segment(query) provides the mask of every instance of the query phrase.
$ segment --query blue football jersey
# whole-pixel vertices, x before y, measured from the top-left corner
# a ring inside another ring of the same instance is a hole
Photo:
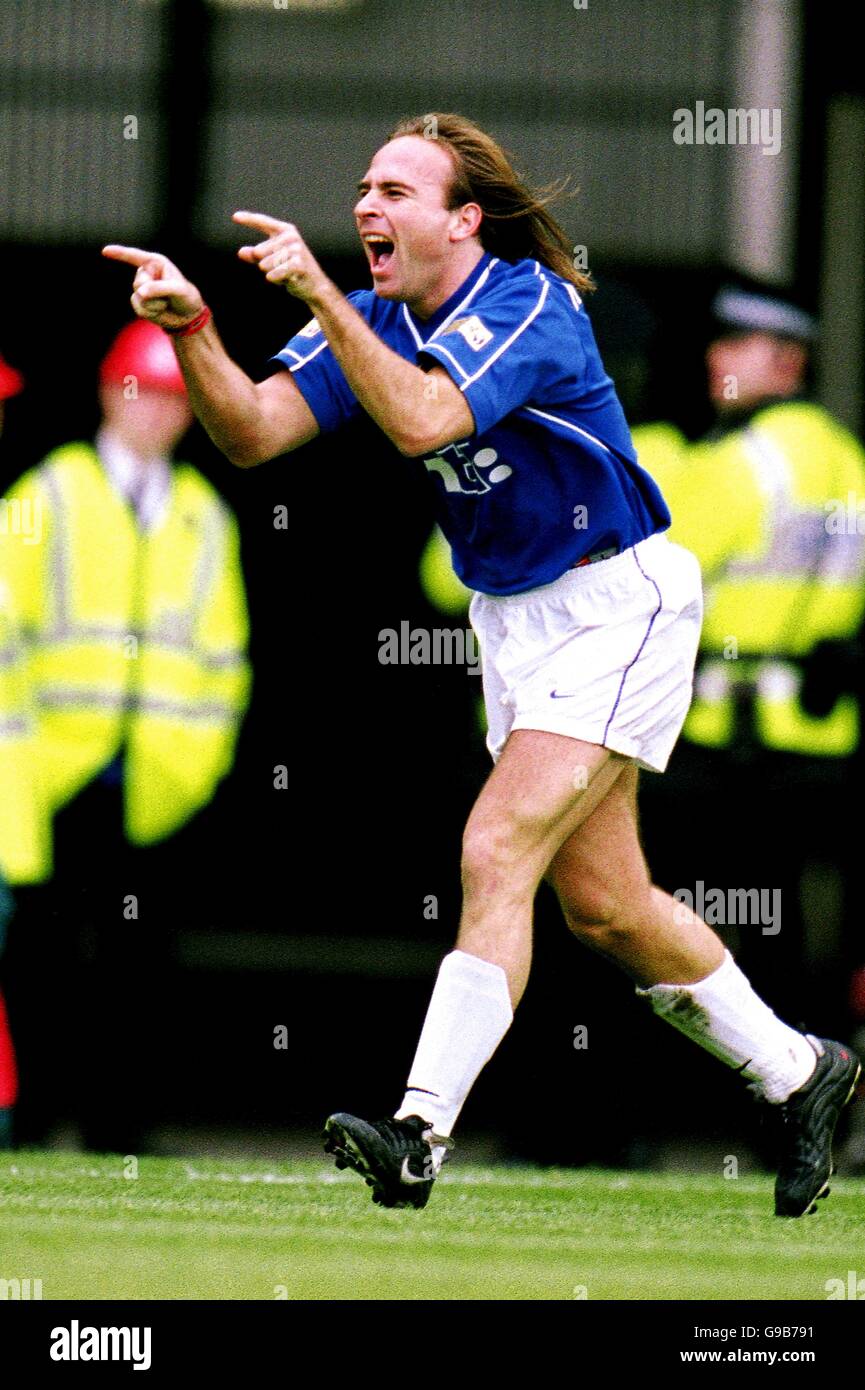
[[[440,364],[467,398],[477,426],[473,435],[405,463],[425,469],[435,491],[438,522],[451,545],[455,570],[467,587],[495,595],[519,593],[554,581],[582,557],[609,549],[625,549],[670,525],[670,514],[658,487],[638,463],[622,408],[601,361],[588,315],[575,287],[534,260],[507,263],[486,253],[457,291],[429,319],[421,320],[402,302],[381,299],[371,290],[349,294],[352,305],[391,349],[422,367]],[[363,412],[315,319],[311,321],[272,359],[291,371],[322,432],[333,431]]]

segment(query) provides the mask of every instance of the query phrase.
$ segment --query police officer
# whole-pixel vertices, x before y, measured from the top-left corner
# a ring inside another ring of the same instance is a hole
[[[865,614],[865,519],[860,530],[851,500],[865,494],[865,454],[856,438],[808,394],[809,354],[817,333],[816,320],[793,299],[741,277],[721,287],[712,304],[714,329],[705,360],[716,425],[706,437],[682,453],[663,481],[673,520],[670,535],[698,555],[704,573],[705,615],[693,702],[666,789],[653,787],[649,795],[670,792],[670,815],[680,794],[692,809],[687,819],[701,840],[689,862],[687,824],[668,839],[686,862],[705,865],[705,886],[763,887],[781,892],[782,921],[726,923],[759,985],[772,981],[785,1007],[811,1019],[820,1009],[837,1010],[842,884],[837,868],[849,851],[849,819],[842,804],[861,737],[855,663],[849,659]],[[802,948],[811,971],[781,969]]]

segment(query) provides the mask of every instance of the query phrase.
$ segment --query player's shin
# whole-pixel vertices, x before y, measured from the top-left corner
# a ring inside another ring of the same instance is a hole
[[[442,961],[411,1070],[404,1099],[394,1118],[418,1115],[429,1122],[437,1135],[449,1136],[472,1085],[509,1028],[513,1015],[505,971],[499,966],[456,949]],[[435,1156],[439,1163],[445,1150],[436,1145]]]
[[[759,997],[727,950],[721,965],[706,978],[690,984],[657,984],[646,989],[637,989],[638,995],[649,999],[656,1013],[711,1053],[739,1071],[761,1097],[772,1103],[781,1103],[808,1080],[816,1065],[816,1053],[805,1036],[783,1023]]]

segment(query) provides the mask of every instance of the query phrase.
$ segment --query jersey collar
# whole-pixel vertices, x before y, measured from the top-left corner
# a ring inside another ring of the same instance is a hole
[[[406,305],[405,309],[422,340],[429,340],[451,315],[455,315],[462,305],[473,293],[492,265],[498,261],[486,251],[470,274],[450,297],[427,319],[420,319]]]

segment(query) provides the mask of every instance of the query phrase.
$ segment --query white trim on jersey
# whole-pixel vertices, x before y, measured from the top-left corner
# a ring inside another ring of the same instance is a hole
[[[491,271],[498,263],[498,258],[493,258],[464,299],[452,310],[435,331],[428,341],[432,342],[445,332],[448,326],[457,314],[461,312],[485,283]]]
[[[424,344],[412,320],[407,304],[403,301],[402,310],[404,319],[409,328],[414,339],[417,348],[421,349]]]
[[[531,312],[522,323],[511,335],[487,360],[474,375],[470,377],[459,388],[464,391],[482,376],[487,369],[504,353],[531,323],[543,307],[549,290],[549,281],[542,275],[543,286],[538,301]]]
[[[328,346],[326,338],[316,349],[305,357],[301,358],[298,362],[289,367],[289,371],[293,372],[309,362]]]
[[[526,406],[521,408],[527,413],[534,414],[570,429],[589,440],[607,453],[612,454],[611,450],[601,441],[582,428],[562,418],[536,408]]]
[[[441,353],[451,361],[464,379],[467,380],[468,374],[452,353],[440,343],[430,339],[429,350],[435,349],[435,351]],[[424,345],[426,351],[428,345]]]
[[[444,332],[453,319],[471,300],[476,293],[484,284],[494,266],[498,264],[498,258],[493,258],[487,266],[470,291],[449,314],[446,318],[427,341],[432,343]],[[403,317],[412,334],[417,348],[422,349],[425,345],[413,321],[407,305],[404,301],[403,306]],[[459,367],[464,377],[467,374]],[[452,361],[456,360],[448,353]]]
[[[297,359],[298,363],[304,360],[299,353],[287,346],[281,349],[280,355],[287,353]]]

